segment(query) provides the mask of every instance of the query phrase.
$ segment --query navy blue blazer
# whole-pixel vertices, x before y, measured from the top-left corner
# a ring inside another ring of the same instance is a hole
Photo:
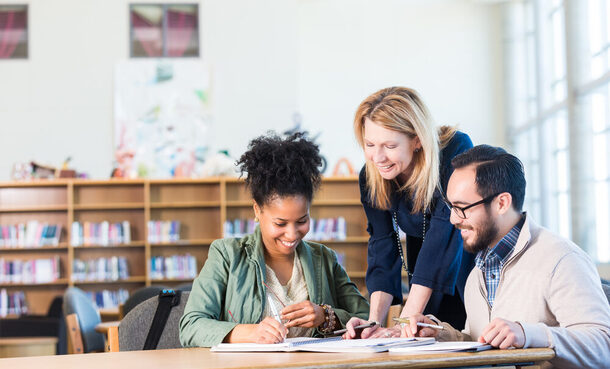
[[[368,246],[368,266],[366,276],[367,292],[383,291],[393,296],[392,304],[402,304],[401,279],[401,262],[393,228],[392,213],[397,212],[397,224],[407,234],[407,262],[410,274],[410,283],[425,286],[447,295],[454,295],[456,287],[463,301],[463,291],[466,279],[473,265],[473,256],[463,250],[460,232],[450,222],[450,211],[443,202],[443,198],[438,190],[434,193],[431,210],[426,216],[426,234],[422,243],[423,225],[423,212],[412,213],[413,202],[403,193],[396,191],[391,195],[391,210],[380,210],[371,205],[366,180],[365,168],[363,166],[359,179],[361,199],[368,221],[367,230],[370,236]],[[472,141],[466,133],[457,132],[440,154],[440,183],[444,196],[446,192],[447,184],[452,171],[451,160],[457,155],[473,147]]]

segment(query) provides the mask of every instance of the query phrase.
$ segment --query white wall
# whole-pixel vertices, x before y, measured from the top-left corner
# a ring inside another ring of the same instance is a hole
[[[309,0],[299,2],[299,46],[299,102],[306,123],[324,130],[322,148],[331,163],[339,157],[347,156],[355,163],[363,163],[361,151],[354,139],[352,128],[353,115],[358,104],[367,96],[381,88],[400,85],[416,88],[429,107],[437,123],[455,125],[470,134],[475,143],[503,144],[501,128],[502,120],[501,28],[499,7],[470,1],[390,0]]]
[[[302,113],[305,128],[313,133],[322,132],[319,142],[331,165],[341,156],[346,156],[357,166],[362,163],[361,154],[355,143],[351,127],[353,112],[362,99],[379,88],[394,85],[405,85],[418,89],[439,123],[458,124],[478,142],[502,144],[501,27],[498,6],[463,0],[205,0],[200,2],[202,56],[211,69],[214,149],[228,149],[235,158],[242,153],[250,139],[270,129],[281,131],[292,126],[293,112]],[[67,155],[73,157],[73,167],[89,172],[94,178],[106,178],[110,173],[113,156],[113,73],[115,62],[128,58],[128,0],[6,0],[2,3],[30,3],[30,58],[24,61],[0,61],[0,180],[8,180],[12,163],[33,160],[59,165]]]

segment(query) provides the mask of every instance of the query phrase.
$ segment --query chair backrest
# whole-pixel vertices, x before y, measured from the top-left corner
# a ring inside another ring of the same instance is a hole
[[[185,282],[187,283],[183,283],[175,287],[176,290],[184,291],[188,291],[190,292],[192,288],[192,282]]]
[[[144,287],[137,290],[130,294],[129,298],[125,302],[122,307],[122,311],[121,313],[123,317],[127,315],[132,309],[142,302],[154,296],[156,296],[164,289],[170,289],[170,287],[159,285],[153,285],[155,286]]]
[[[139,304],[126,315],[121,322],[118,329],[119,341],[119,351],[127,351],[142,350],[158,305],[159,297],[155,296]],[[179,321],[184,311],[190,292],[181,292],[180,303],[172,308],[158,343],[157,349],[163,349],[178,348],[182,347],[179,338]]]
[[[92,302],[83,291],[75,287],[69,287],[64,294],[63,309],[66,317],[75,314],[80,330],[80,335],[82,338],[83,348],[83,352],[104,351],[104,336],[100,333],[96,332],[95,328],[101,321],[99,312]],[[67,330],[71,330],[70,325]],[[71,323],[67,320],[67,324]],[[74,341],[73,346],[74,349]]]

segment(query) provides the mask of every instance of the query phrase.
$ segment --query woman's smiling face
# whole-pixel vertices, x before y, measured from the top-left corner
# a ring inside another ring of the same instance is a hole
[[[271,256],[288,256],[293,254],[298,244],[308,232],[310,227],[309,208],[309,203],[305,197],[300,195],[282,197],[278,196],[274,196],[262,206],[255,203],[254,208],[255,213],[259,221],[262,238],[266,252]]]
[[[417,137],[413,138],[408,137],[406,134],[388,129],[366,118],[364,128],[364,150],[366,159],[374,164],[382,177],[387,180],[391,180],[401,175],[409,175],[412,168],[413,152],[421,146]]]

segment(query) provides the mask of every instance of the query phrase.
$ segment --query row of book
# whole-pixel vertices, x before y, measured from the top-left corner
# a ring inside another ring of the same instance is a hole
[[[184,255],[173,255],[168,257],[160,256],[155,256],[151,257],[149,267],[151,279],[191,279],[195,278],[198,272],[196,258],[188,253]]]
[[[101,246],[106,246],[120,244],[126,244],[131,242],[131,231],[129,221],[125,221],[113,223],[106,221],[98,223],[85,221],[83,223],[76,221],[72,223],[71,234],[71,242],[72,246],[88,246],[92,245]]]
[[[126,257],[115,256],[111,257],[103,257],[92,259],[83,260],[79,259],[75,259],[73,263],[73,270],[72,279],[75,281],[114,281],[128,279],[130,274],[129,273],[128,263]]]
[[[27,314],[28,309],[25,297],[25,293],[23,291],[9,292],[5,289],[0,289],[0,317],[5,317],[8,315],[16,314],[17,315],[23,314]]]
[[[310,224],[310,230],[305,239],[322,241],[327,240],[346,240],[346,221],[344,217],[337,217],[335,218],[329,218],[311,219]]]
[[[120,304],[124,304],[128,298],[129,294],[128,290],[124,289],[119,289],[117,290],[113,290],[89,291],[85,292],[86,294],[94,303],[99,309],[106,309],[117,308]]]
[[[54,281],[60,278],[60,259],[58,255],[54,257],[34,259],[32,260],[6,260],[0,257],[0,283],[46,283]]]
[[[61,237],[62,227],[60,224],[52,224],[31,220],[26,223],[22,223],[11,225],[0,225],[0,247],[19,248],[32,248],[44,246],[57,246]]]
[[[233,220],[226,220],[223,226],[223,231],[224,237],[235,237],[239,238],[249,234],[253,233],[256,226],[254,219],[235,219]]]
[[[305,238],[311,240],[346,240],[346,221],[344,217],[338,217],[336,218],[322,218],[318,219],[310,218],[310,230]],[[256,226],[254,219],[235,219],[225,221],[223,228],[224,237],[241,237],[253,233]]]
[[[147,223],[148,238],[148,242],[153,243],[167,243],[176,242],[180,240],[180,221],[173,220],[171,221],[166,221],[152,220]]]

